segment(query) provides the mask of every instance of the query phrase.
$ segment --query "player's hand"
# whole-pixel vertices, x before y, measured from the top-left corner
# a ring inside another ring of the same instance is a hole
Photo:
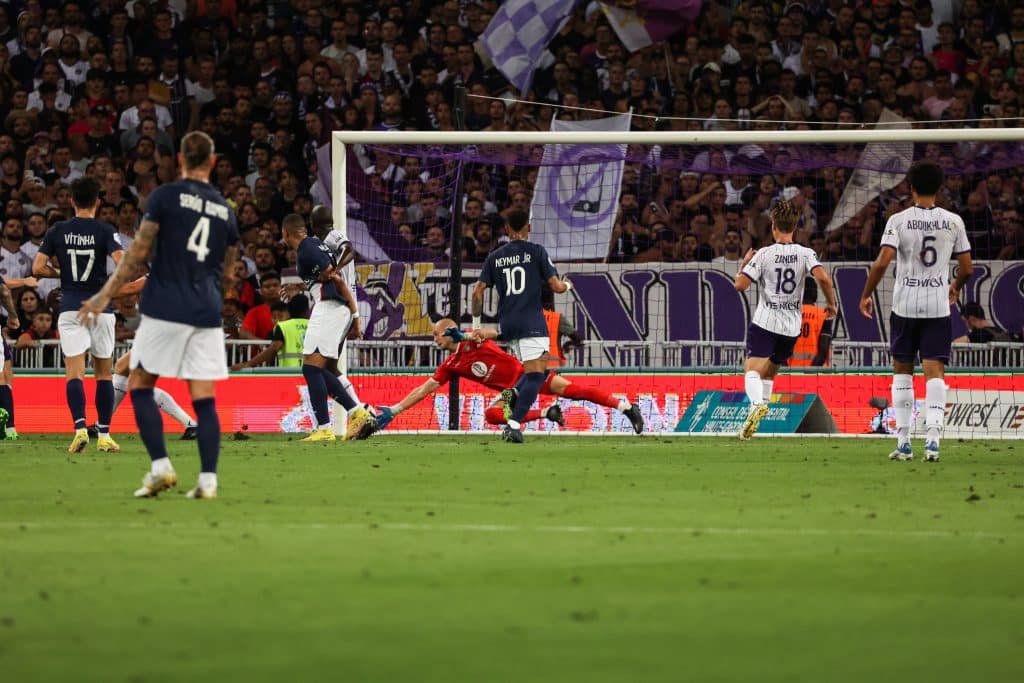
[[[957,304],[959,297],[959,290],[955,286],[951,284],[949,288],[948,297],[948,302],[951,306]]]
[[[358,339],[362,337],[361,323],[360,318],[354,319],[347,336],[347,339],[352,340]]]
[[[456,327],[450,327],[445,330],[444,335],[450,337],[454,342],[458,343],[464,341],[466,338],[463,332]]]
[[[12,329],[20,328],[20,321],[18,317],[15,313],[11,312],[8,317],[7,326]]]
[[[837,315],[837,309],[835,305],[827,303],[825,307],[825,315],[826,319],[831,320],[835,319]]]
[[[101,314],[102,314],[109,304],[109,297],[99,293],[91,297],[84,302],[76,316],[80,324],[89,325]]]
[[[327,282],[333,278],[335,271],[335,266],[329,266],[320,273],[318,277],[318,280],[323,283]]]
[[[230,372],[237,372],[241,370],[250,367],[244,362],[240,362],[234,364],[230,366]]]
[[[395,417],[395,415],[391,408],[387,406],[379,406],[376,408],[377,412],[376,418],[378,427],[381,429],[385,429],[392,421]]]
[[[756,254],[756,250],[752,248],[749,248],[744,256],[743,260],[740,267],[741,271],[744,266],[745,267]]]
[[[479,344],[483,343],[487,338],[483,334],[482,330],[476,329],[471,331],[470,339],[476,343]]]
[[[865,297],[867,298],[862,298],[859,305],[859,309],[864,316],[870,319],[873,318],[873,301],[871,297]]]
[[[30,276],[23,279],[24,287],[34,288],[38,287],[38,279],[32,276]]]

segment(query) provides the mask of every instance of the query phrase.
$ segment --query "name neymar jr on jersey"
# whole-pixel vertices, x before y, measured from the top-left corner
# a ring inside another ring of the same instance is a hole
[[[522,264],[530,263],[532,259],[529,253],[525,253],[521,255],[517,254],[510,256],[498,258],[495,259],[495,268],[501,268],[511,266],[519,265],[521,257],[522,256]]]
[[[208,200],[196,195],[184,193],[179,196],[179,204],[180,208],[188,209],[197,213],[204,213],[207,215],[224,220],[228,220],[229,215],[227,206]]]

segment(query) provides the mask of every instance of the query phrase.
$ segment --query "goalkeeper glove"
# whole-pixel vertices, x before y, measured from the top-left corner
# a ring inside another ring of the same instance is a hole
[[[457,343],[464,341],[466,337],[458,328],[454,327],[450,327],[445,330],[444,336],[447,336]]]
[[[387,406],[378,406],[376,418],[379,429],[385,429],[390,423],[394,419],[395,415],[391,408]]]

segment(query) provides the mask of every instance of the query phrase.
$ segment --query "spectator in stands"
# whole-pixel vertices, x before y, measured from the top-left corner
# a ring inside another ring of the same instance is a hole
[[[968,334],[959,337],[953,340],[957,343],[981,343],[1017,341],[1013,336],[987,319],[983,308],[978,302],[969,302],[962,307],[961,314],[969,330]]]
[[[259,294],[262,302],[254,306],[246,313],[239,331],[239,337],[245,339],[268,339],[273,328],[274,323],[270,308],[272,304],[280,301],[280,288],[281,280],[278,272],[265,272],[259,280]]]

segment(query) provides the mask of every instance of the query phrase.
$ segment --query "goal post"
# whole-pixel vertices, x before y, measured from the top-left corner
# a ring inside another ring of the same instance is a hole
[[[334,131],[331,142],[331,192],[335,226],[352,240],[361,256],[351,273],[357,284],[367,338],[350,346],[345,362],[364,401],[389,406],[425,380],[444,356],[432,343],[430,326],[448,313],[452,296],[462,302],[459,324],[468,327],[468,296],[487,246],[484,235],[501,223],[500,213],[518,201],[526,202],[534,221],[534,234],[576,286],[571,293],[554,297],[554,309],[580,334],[557,371],[582,385],[600,387],[640,405],[650,430],[659,433],[729,433],[742,413],[742,366],[745,332],[757,302],[756,287],[741,295],[731,287],[737,268],[731,233],[738,233],[743,249],[764,244],[767,201],[798,196],[803,208],[800,240],[819,251],[835,286],[840,309],[826,365],[785,368],[775,384],[770,429],[782,432],[878,434],[892,427],[892,413],[870,399],[888,399],[891,374],[888,321],[893,285],[891,272],[877,291],[875,319],[861,317],[856,306],[887,215],[910,204],[904,173],[914,159],[934,158],[951,178],[945,190],[964,217],[976,249],[976,270],[951,312],[955,338],[971,332],[960,307],[971,302],[1007,334],[987,343],[956,343],[948,374],[947,434],[971,438],[1024,438],[1024,349],[1017,336],[1024,330],[1024,262],[1007,248],[1011,235],[1024,235],[1012,201],[1024,188],[1016,169],[1024,166],[1024,128],[913,128],[902,122],[842,130],[594,131]],[[394,429],[432,433],[446,429],[453,400],[464,430],[490,431],[486,408],[495,393],[465,381],[457,398],[442,390],[396,420]],[[563,429],[543,420],[530,426],[538,431],[628,433],[629,423],[615,408],[559,399],[569,424]],[[461,282],[451,278],[445,251],[455,230],[470,242]],[[467,212],[457,226],[450,219],[477,197],[484,215]],[[494,324],[495,302],[488,293],[484,321]],[[459,172],[467,179],[465,192],[454,192]],[[923,380],[914,393],[924,399]],[[621,163],[619,176],[608,170]],[[566,153],[550,155],[554,145]]]

